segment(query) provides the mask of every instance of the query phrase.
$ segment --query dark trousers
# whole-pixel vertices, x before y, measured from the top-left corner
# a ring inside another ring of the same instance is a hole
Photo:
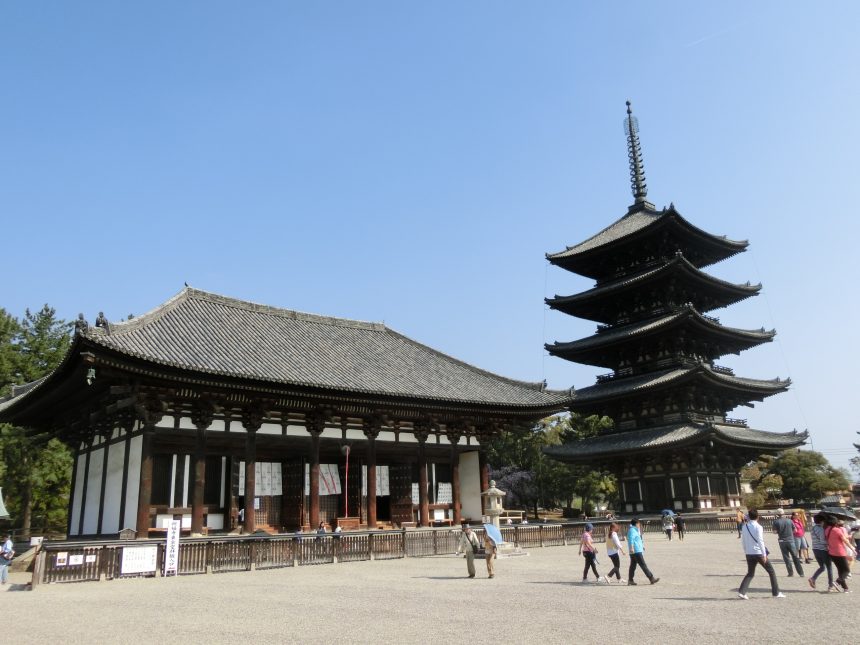
[[[596,564],[595,563],[596,557],[594,553],[589,551],[583,551],[583,555],[585,559],[585,565],[583,573],[583,580],[587,580],[589,569],[591,569],[599,581],[599,574],[596,568]]]
[[[804,574],[801,562],[795,542],[793,538],[791,541],[782,542],[780,540],[779,545],[789,576],[793,576],[792,561],[799,575],[803,576]]]
[[[609,557],[613,564],[613,569],[609,572],[607,577],[612,577],[613,575],[619,580],[621,579],[620,572],[620,559],[618,553],[609,555]]]
[[[750,584],[755,574],[756,565],[761,565],[769,575],[770,579],[772,593],[775,597],[779,593],[779,589],[776,575],[770,560],[765,561],[762,556],[754,555],[746,555],[748,570],[740,586],[739,593],[746,594]]]
[[[679,540],[683,541],[685,532],[685,528],[680,525],[678,525],[676,529],[678,538]]]
[[[846,583],[847,578],[850,573],[850,568],[848,562],[847,557],[843,556],[830,555],[831,560],[836,567],[838,574],[836,581],[837,584],[841,586],[844,590],[848,590],[847,581]]]
[[[826,550],[813,549],[814,556],[819,566],[815,573],[811,576],[814,582],[822,572],[826,570],[828,578],[828,587],[833,586],[833,581],[832,562],[828,553]]]
[[[646,565],[643,553],[630,553],[630,565],[628,573],[628,580],[632,582],[635,572],[638,565],[649,580],[653,579],[653,574]]]

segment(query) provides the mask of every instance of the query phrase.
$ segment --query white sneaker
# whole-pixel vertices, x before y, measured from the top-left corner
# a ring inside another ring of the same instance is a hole
[[[741,593],[739,593],[737,594],[738,598],[745,600],[749,600],[749,599],[748,595]]]
[[[786,598],[786,595],[783,593],[781,592],[774,596],[772,597],[774,598]]]

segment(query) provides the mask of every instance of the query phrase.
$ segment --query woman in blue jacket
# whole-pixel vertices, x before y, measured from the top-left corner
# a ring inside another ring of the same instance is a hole
[[[655,577],[646,565],[644,558],[644,548],[641,534],[639,528],[639,520],[635,518],[630,521],[630,526],[627,533],[627,539],[630,558],[630,565],[628,575],[628,585],[636,585],[634,578],[635,572],[638,565],[648,578],[651,584],[656,584],[660,579]]]

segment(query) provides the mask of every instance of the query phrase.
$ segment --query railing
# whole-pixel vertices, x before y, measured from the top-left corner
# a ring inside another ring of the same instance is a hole
[[[288,534],[268,536],[213,536],[181,539],[178,575],[188,575],[361,561],[444,555],[456,552],[460,537],[460,528],[429,528],[409,530],[360,531],[337,534]],[[159,575],[163,569],[165,540],[43,542],[33,575],[33,586],[43,583],[74,582]],[[537,548],[579,544],[585,525],[584,521],[575,522],[505,525],[500,530],[505,541],[522,548]],[[684,516],[686,533],[729,532],[736,530],[736,519],[732,516],[702,516],[691,514]],[[124,549],[156,547],[155,569],[142,572],[122,572]],[[618,522],[623,540],[630,520],[592,520],[595,541],[605,541],[612,521]],[[663,531],[660,518],[650,517],[639,520],[642,533],[659,533]],[[768,515],[758,519],[766,532],[771,531],[774,516]],[[476,527],[475,531],[482,540],[484,528]]]

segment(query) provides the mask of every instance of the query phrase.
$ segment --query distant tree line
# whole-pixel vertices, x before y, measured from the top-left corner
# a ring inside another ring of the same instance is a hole
[[[25,429],[7,424],[0,424],[0,485],[13,528],[20,529],[23,537],[32,533],[65,533],[66,527],[72,463],[72,454],[68,447],[56,439],[28,434]],[[71,325],[57,318],[55,310],[47,305],[37,312],[26,311],[20,320],[0,307],[0,398],[10,395],[12,386],[31,382],[49,374],[65,356],[70,342]]]
[[[573,508],[576,503],[579,510],[591,515],[596,505],[603,500],[611,504],[616,501],[617,483],[613,475],[592,470],[589,466],[564,464],[548,457],[542,452],[545,447],[575,441],[599,434],[602,430],[612,427],[611,418],[594,416],[585,417],[575,414],[549,417],[534,425],[515,428],[503,433],[489,444],[487,451],[491,477],[499,488],[507,493],[504,502],[505,507],[528,510],[536,517],[541,509]]]
[[[783,452],[776,457],[765,456],[743,468],[741,475],[743,480],[750,483],[753,493],[745,495],[744,502],[747,507],[754,508],[777,504],[781,500],[791,499],[795,504],[808,503],[817,504],[824,496],[846,490],[849,486],[849,474],[844,470],[833,467],[821,453],[813,451],[796,449]]]

